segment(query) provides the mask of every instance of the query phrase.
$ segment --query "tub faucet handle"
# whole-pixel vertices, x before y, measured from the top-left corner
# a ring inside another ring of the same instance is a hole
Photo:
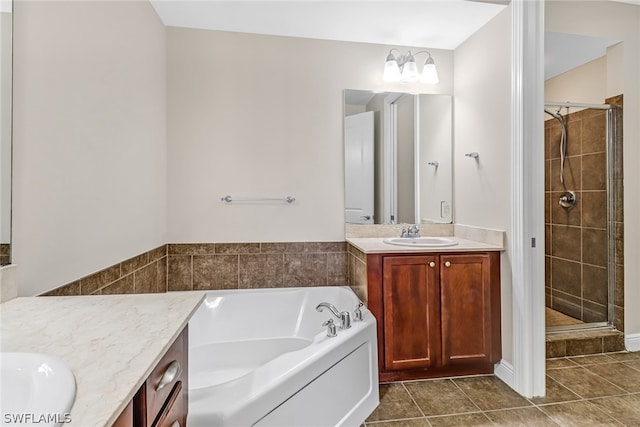
[[[323,323],[322,326],[327,326],[327,337],[335,337],[337,336],[336,327],[334,323],[333,319],[329,319]]]
[[[362,321],[363,319],[363,314],[361,310],[361,309],[364,305],[365,304],[361,301],[360,300],[354,312],[354,321]]]

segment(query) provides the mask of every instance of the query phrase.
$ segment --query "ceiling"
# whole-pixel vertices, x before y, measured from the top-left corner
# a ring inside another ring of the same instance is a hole
[[[349,0],[293,0],[287,1],[257,0],[150,0],[165,25],[169,26],[317,39],[453,50],[505,8],[509,0]],[[545,79],[553,77],[606,54],[606,48],[619,41],[569,34],[547,33],[545,39]],[[640,0],[612,0],[639,5]]]
[[[398,46],[427,47],[434,49],[455,49],[470,36],[483,26],[503,9],[505,1],[430,0],[396,1],[338,0],[314,1],[310,0],[282,1],[262,0],[258,1],[182,0],[150,0],[166,27],[172,26],[271,35],[370,43]]]

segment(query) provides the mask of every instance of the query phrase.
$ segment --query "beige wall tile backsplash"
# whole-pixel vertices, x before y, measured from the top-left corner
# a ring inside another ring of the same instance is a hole
[[[43,295],[76,295],[148,293],[172,291],[238,289],[313,286],[344,286],[349,284],[349,266],[346,242],[315,242],[267,243],[218,243],[168,244],[144,253],[57,288]]]

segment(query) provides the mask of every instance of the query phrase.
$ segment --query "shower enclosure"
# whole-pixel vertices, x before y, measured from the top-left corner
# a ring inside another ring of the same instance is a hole
[[[622,306],[621,295],[616,295],[616,270],[620,275],[622,259],[616,256],[616,242],[621,233],[622,217],[622,194],[621,153],[617,136],[617,121],[621,119],[619,108],[612,104],[545,103],[545,112],[550,116],[545,122],[545,281],[548,332],[593,328],[610,328],[618,325],[616,321]]]

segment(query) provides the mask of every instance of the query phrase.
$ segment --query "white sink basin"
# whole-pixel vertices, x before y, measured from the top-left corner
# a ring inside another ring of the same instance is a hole
[[[2,415],[1,426],[8,426],[18,425],[22,427],[29,426],[45,427],[62,425],[65,421],[69,422],[69,412],[75,400],[76,388],[75,379],[71,370],[63,360],[53,356],[35,353],[1,352],[0,357],[0,404]]]
[[[383,239],[383,242],[388,244],[395,245],[403,246],[422,247],[443,247],[454,246],[458,244],[458,242],[452,239],[444,237],[422,237],[412,238],[401,237],[397,238],[389,238]]]

